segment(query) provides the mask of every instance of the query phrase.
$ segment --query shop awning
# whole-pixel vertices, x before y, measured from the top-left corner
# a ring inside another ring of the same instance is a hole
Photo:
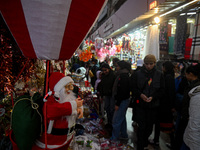
[[[79,46],[93,25],[102,9],[107,1],[108,0],[93,0],[91,1],[77,0],[18,0],[0,0],[0,11],[7,25],[16,41],[24,56],[32,59],[39,58],[37,59],[54,60],[65,60],[71,58],[74,52]]]

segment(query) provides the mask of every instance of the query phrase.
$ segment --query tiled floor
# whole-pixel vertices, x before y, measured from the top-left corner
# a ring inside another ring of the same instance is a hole
[[[136,144],[137,137],[136,139],[136,133],[134,132],[134,128],[132,126],[132,109],[130,108],[128,108],[126,116],[127,118],[127,124],[129,139],[128,144],[136,149],[137,145]],[[148,145],[149,149],[150,150],[169,150],[171,149],[167,148],[165,143],[168,143],[169,141],[169,136],[166,134],[161,132],[160,137],[160,141],[159,145],[161,146],[157,147],[154,147],[150,145]],[[153,131],[151,135],[151,136],[148,138],[153,139],[154,135],[153,136]]]

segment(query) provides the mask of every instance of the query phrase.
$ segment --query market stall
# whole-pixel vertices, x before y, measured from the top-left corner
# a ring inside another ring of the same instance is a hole
[[[50,60],[65,60],[70,59],[74,52],[79,46],[87,34],[90,30],[107,1],[101,1],[97,0],[88,2],[84,1],[73,0],[63,1],[65,0],[53,1],[40,1],[34,0],[30,1],[20,0],[15,1],[9,0],[7,1],[1,1],[0,6],[1,14],[6,24],[14,38],[21,51],[25,57],[31,59],[35,59],[46,60],[45,64],[46,66],[46,76],[45,80],[48,81],[48,77],[50,73]],[[48,92],[48,85],[46,81],[44,90],[45,94]],[[14,105],[14,101],[11,95],[12,100],[12,104]],[[10,87],[11,92],[15,88]],[[28,64],[28,60],[24,65],[24,66]],[[18,87],[20,88],[20,83],[18,83]],[[22,70],[20,73],[23,72],[23,67]],[[45,127],[45,133],[46,131],[46,125]],[[19,78],[14,78],[17,80]]]

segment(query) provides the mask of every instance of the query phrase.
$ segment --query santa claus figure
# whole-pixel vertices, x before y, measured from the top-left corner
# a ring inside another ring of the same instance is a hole
[[[44,111],[44,115],[46,114],[47,120],[47,135],[46,133],[47,147],[48,149],[57,150],[65,150],[68,148],[71,141],[74,135],[75,124],[77,118],[81,118],[83,115],[82,108],[81,108],[83,104],[83,100],[80,99],[75,97],[75,93],[73,91],[73,84],[74,82],[71,77],[65,75],[59,72],[56,72],[52,73],[49,79],[49,87],[53,94],[47,98],[46,105],[46,113]],[[36,143],[32,149],[37,150],[42,149],[40,150],[45,149],[45,134],[44,132],[40,139],[37,140]]]

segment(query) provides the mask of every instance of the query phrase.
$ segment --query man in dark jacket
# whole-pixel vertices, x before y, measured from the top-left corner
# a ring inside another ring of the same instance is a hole
[[[111,140],[124,139],[128,139],[127,129],[126,112],[128,108],[129,104],[130,92],[130,79],[129,74],[131,70],[131,64],[125,61],[118,61],[116,65],[116,69],[117,73],[116,74],[116,78],[113,87],[112,93],[115,100],[115,111],[114,113],[112,126],[113,128]]]
[[[136,113],[137,115],[135,116],[138,124],[138,135],[137,150],[144,150],[144,148],[148,146],[148,138],[152,132],[153,126],[155,122],[158,109],[159,105],[161,99],[164,94],[164,78],[162,72],[157,70],[155,67],[156,61],[156,59],[154,55],[148,54],[150,55],[145,56],[144,60],[144,64],[142,68],[134,73],[132,80],[132,91],[133,95],[136,99]]]
[[[105,108],[107,115],[108,126],[111,127],[112,127],[112,121],[115,108],[115,102],[112,96],[112,90],[115,79],[116,78],[113,71],[107,63],[103,64],[102,64],[101,68],[102,74],[102,78],[99,86],[100,94],[103,98],[103,100],[105,104]]]

